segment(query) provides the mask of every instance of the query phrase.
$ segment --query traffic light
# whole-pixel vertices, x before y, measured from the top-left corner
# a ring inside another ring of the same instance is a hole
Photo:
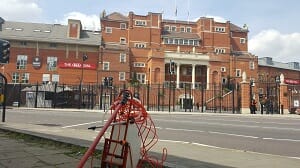
[[[169,69],[170,73],[170,74],[174,74],[175,72],[175,62],[171,60],[170,63],[170,71]]]
[[[108,78],[106,77],[104,77],[104,79],[103,83],[106,88],[108,85]]]
[[[7,64],[9,62],[10,50],[10,44],[9,42],[4,40],[0,40],[0,63],[3,64]]]
[[[111,87],[113,86],[113,77],[108,77],[108,86]]]
[[[89,58],[88,57],[85,53],[83,56],[83,61],[85,61]]]

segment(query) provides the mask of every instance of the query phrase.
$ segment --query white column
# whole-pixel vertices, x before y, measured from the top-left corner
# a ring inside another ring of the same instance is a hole
[[[210,69],[211,68],[207,67],[207,78],[206,82],[207,80],[206,86],[207,84],[206,89],[209,89],[209,84],[210,80],[209,82],[210,73]]]
[[[177,63],[176,76],[176,88],[179,88],[180,78],[180,63]]]
[[[192,65],[192,89],[195,89],[195,66],[197,65],[193,64]]]

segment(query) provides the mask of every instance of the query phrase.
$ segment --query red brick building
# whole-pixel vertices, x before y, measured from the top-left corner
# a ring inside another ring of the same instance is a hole
[[[68,25],[12,22],[0,19],[0,37],[11,42],[11,54],[10,63],[4,66],[2,72],[7,78],[9,83],[18,83],[55,82],[67,84],[79,84],[81,81],[86,84],[102,84],[104,77],[113,77],[114,85],[126,86],[138,81],[139,84],[149,84],[152,88],[150,93],[146,96],[146,91],[141,88],[140,92],[143,96],[142,100],[144,104],[148,103],[152,104],[157,103],[177,105],[183,107],[183,100],[189,99],[193,105],[200,102],[201,106],[212,107],[218,105],[223,108],[225,103],[242,108],[247,108],[249,99],[241,103],[242,95],[249,96],[249,91],[253,91],[253,97],[266,92],[266,85],[255,85],[250,90],[249,83],[250,79],[256,83],[262,83],[267,78],[284,74],[286,81],[295,82],[300,80],[299,63],[282,63],[268,64],[268,58],[257,59],[258,57],[248,52],[248,31],[247,26],[240,27],[228,21],[223,23],[210,18],[201,17],[196,21],[166,20],[161,13],[149,13],[145,15],[138,15],[131,12],[126,16],[116,12],[107,15],[104,11],[100,19],[101,28],[100,32],[95,31],[83,30],[79,20],[69,20]],[[242,74],[245,74],[247,85],[243,91],[239,90],[242,79]],[[170,87],[170,82],[174,84],[174,91],[168,95],[164,89]],[[200,89],[206,89],[205,94],[199,93]],[[187,85],[190,89],[188,94],[186,90]],[[238,92],[234,92],[231,88],[236,88]],[[170,69],[175,72],[170,74]],[[224,90],[228,88],[233,91]],[[84,59],[84,55],[89,58]],[[287,64],[291,68],[286,68]]]

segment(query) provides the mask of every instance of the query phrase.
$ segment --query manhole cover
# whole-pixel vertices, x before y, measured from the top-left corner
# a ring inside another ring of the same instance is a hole
[[[62,126],[60,124],[56,124],[46,123],[40,123],[42,124],[37,124],[35,125],[39,125],[52,127]]]

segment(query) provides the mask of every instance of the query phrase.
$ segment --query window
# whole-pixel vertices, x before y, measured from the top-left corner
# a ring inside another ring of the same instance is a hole
[[[221,72],[226,72],[226,67],[221,67]]]
[[[125,63],[126,61],[126,53],[120,53],[120,61],[121,63]]]
[[[120,81],[124,81],[126,79],[125,76],[125,72],[119,72],[119,79]]]
[[[255,65],[254,61],[250,61],[249,64],[249,69],[254,70],[255,69]]]
[[[141,83],[145,84],[146,80],[146,74],[144,73],[137,73],[136,76],[138,81]]]
[[[120,28],[122,29],[126,29],[126,23],[120,23]]]
[[[49,44],[50,48],[56,48],[57,46],[57,44],[55,43],[51,43]]]
[[[164,44],[168,44],[168,38],[164,38]]]
[[[223,85],[227,83],[227,78],[223,77],[222,78],[222,83]]]
[[[108,71],[110,69],[109,64],[111,63],[107,62],[103,62],[103,70]]]
[[[120,43],[122,44],[126,44],[126,38],[122,37],[120,39]]]
[[[25,83],[29,83],[29,73],[23,73],[22,76],[22,81],[20,82]]]
[[[106,33],[112,33],[112,28],[110,27],[106,27],[105,30]]]
[[[146,44],[144,43],[135,43],[134,46],[135,44],[135,48],[146,48]]]
[[[215,51],[216,54],[224,54],[225,53],[225,49],[221,48],[216,48]]]
[[[225,32],[225,27],[215,27],[215,31],[218,32]]]
[[[27,42],[25,41],[21,41],[20,44],[22,46],[26,46],[27,44]]]
[[[145,63],[139,62],[134,62],[134,67],[145,67]]]
[[[240,38],[240,42],[241,44],[245,44],[246,43],[246,39],[244,38]]]
[[[172,26],[171,29],[171,31],[175,32],[176,30],[176,26]]]
[[[19,83],[20,79],[20,74],[18,72],[14,72],[12,75],[12,83]]]
[[[185,32],[185,27],[180,27],[180,32]]]
[[[241,69],[236,69],[236,77],[241,77]]]
[[[186,32],[192,32],[192,28],[190,27],[186,27]]]
[[[55,71],[57,68],[57,57],[52,56],[48,56],[50,57],[47,57],[47,70],[50,71]]]
[[[184,45],[188,45],[188,40],[186,39],[184,39]]]
[[[16,69],[26,69],[27,63],[27,56],[25,55],[18,55],[17,58],[17,65]]]
[[[136,20],[135,23],[136,26],[146,26],[146,21],[144,20]]]
[[[48,84],[46,83],[50,82],[50,74],[43,74],[42,76],[42,80],[44,84]]]
[[[165,25],[164,27],[164,31],[170,31],[170,26],[169,25]]]

